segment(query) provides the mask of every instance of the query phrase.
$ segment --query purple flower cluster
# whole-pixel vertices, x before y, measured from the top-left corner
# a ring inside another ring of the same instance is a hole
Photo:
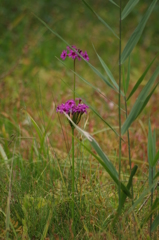
[[[63,50],[62,55],[61,53],[61,57],[64,61],[67,56],[68,56],[68,57],[73,59],[74,60],[76,59],[81,60],[81,58],[78,54],[78,53],[87,61],[89,61],[89,59],[88,55],[86,51],[84,52],[76,47],[76,46],[73,45],[72,48],[75,50],[73,50],[68,46],[67,45],[67,50]],[[67,52],[68,50],[68,54]]]
[[[65,103],[57,106],[57,107],[56,111],[61,113],[65,113],[69,115],[74,123],[77,124],[80,122],[81,116],[84,114],[82,113],[87,113],[86,109],[90,108],[85,104],[81,103],[82,100],[79,98],[75,99],[78,101],[78,105],[75,104],[77,103],[73,100],[69,100]],[[72,124],[73,123],[70,123],[71,127],[73,127]]]

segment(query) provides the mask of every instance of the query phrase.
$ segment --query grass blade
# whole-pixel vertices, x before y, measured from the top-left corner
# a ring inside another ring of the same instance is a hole
[[[138,117],[147,104],[152,95],[159,83],[156,84],[156,85],[148,96],[145,100],[141,106],[141,109],[136,118]]]
[[[90,6],[87,2],[84,1],[86,0],[82,0],[85,5],[91,10],[102,23],[114,34],[114,36],[118,38],[119,40],[119,37],[117,35],[109,25],[96,13]]]
[[[147,97],[151,87],[155,81],[159,73],[159,66],[155,71],[152,76],[148,82],[142,90],[137,99],[129,115],[124,123],[122,127],[122,129],[121,133],[124,134],[132,123],[136,118],[139,114],[143,106],[143,102],[145,101]]]
[[[125,84],[125,86],[126,94],[129,86],[130,76],[130,57],[129,55],[128,65],[127,78]]]
[[[155,231],[159,224],[159,213],[153,222],[151,228],[151,232]]]
[[[113,221],[112,225],[114,225],[118,219],[118,218],[121,213],[121,211],[123,207],[126,200],[126,196],[127,197],[125,193],[123,191],[121,194],[121,204],[120,202],[121,206],[119,207],[118,205],[117,214],[116,213],[115,217]],[[132,183],[133,177],[135,174],[137,170],[138,166],[136,165],[135,165],[132,170],[131,173],[127,186],[127,188],[129,191],[132,186]]]
[[[140,0],[129,0],[122,12],[121,16],[121,20],[125,19],[133,9],[139,1]]]
[[[135,46],[139,40],[141,36],[145,26],[148,20],[148,19],[154,8],[156,3],[157,3],[157,0],[153,0],[151,4],[141,20],[137,27],[129,39],[122,53],[121,58],[121,64],[125,63],[124,62],[130,54]]]
[[[158,150],[157,154],[156,154],[154,159],[153,160],[152,166],[153,165],[154,167],[159,159],[159,152]]]
[[[135,92],[136,91],[143,80],[151,66],[155,60],[158,55],[158,53],[156,56],[148,66],[142,75],[138,80],[134,87],[133,88],[127,99],[128,102],[129,99]]]
[[[109,0],[110,2],[119,8],[119,4],[118,6],[113,0]]]
[[[107,74],[113,85],[114,85],[118,92],[119,92],[119,87],[113,76],[113,75],[110,70],[106,64],[103,60],[97,53],[94,46],[93,47],[95,51],[102,66]],[[121,94],[124,96],[125,96],[123,92],[121,90]]]

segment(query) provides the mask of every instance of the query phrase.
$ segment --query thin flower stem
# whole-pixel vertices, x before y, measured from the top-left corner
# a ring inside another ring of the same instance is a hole
[[[74,126],[72,126],[72,230],[74,234]],[[74,60],[74,85],[73,98],[75,102],[75,58]]]
[[[119,13],[120,17],[119,20],[119,90],[118,101],[119,109],[118,107],[119,111],[119,181],[121,181],[121,112],[120,108],[121,102],[121,0],[120,1],[120,8]],[[119,212],[121,215],[121,185],[119,182]]]
[[[74,233],[74,128],[72,125],[72,229]]]
[[[74,85],[73,98],[75,101],[75,58],[74,61]]]

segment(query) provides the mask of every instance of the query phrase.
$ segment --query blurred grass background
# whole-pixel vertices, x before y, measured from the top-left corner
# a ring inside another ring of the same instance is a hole
[[[1,133],[3,132],[2,127],[7,125],[6,118],[12,119],[13,123],[22,127],[25,120],[21,110],[25,109],[41,124],[45,124],[51,118],[50,132],[55,132],[50,136],[55,145],[61,146],[63,140],[59,141],[59,128],[57,115],[53,109],[55,104],[58,104],[72,97],[72,87],[73,77],[72,73],[61,64],[55,57],[60,57],[62,50],[66,48],[65,44],[50,32],[34,17],[33,12],[44,21],[67,41],[71,44],[87,51],[90,58],[90,62],[104,74],[104,70],[100,64],[93,49],[92,43],[98,52],[110,69],[118,82],[118,41],[113,35],[96,17],[81,1],[66,0],[42,1],[8,1],[1,1],[0,16],[1,24],[0,29],[1,33],[0,46],[0,77],[1,113]],[[81,61],[76,66],[76,71],[88,81],[101,90],[106,97],[104,98],[94,90],[79,80],[77,78],[77,94],[84,98],[88,103],[95,107],[104,119],[114,126],[117,126],[117,105],[110,106],[112,102],[117,103],[117,95],[106,86],[92,71],[85,63]],[[130,90],[154,56],[159,52],[159,24],[158,20],[159,3],[157,3],[155,9],[148,22],[141,38],[131,57],[131,65]],[[88,2],[92,7],[113,29],[118,34],[119,9],[109,1],[97,0],[99,1],[90,0]],[[132,12],[122,23],[122,49],[131,35],[151,1],[140,1]],[[154,126],[158,127],[157,114],[158,107],[156,102],[158,90],[156,90],[145,111],[146,115],[141,115],[141,120],[147,124],[148,117],[152,115]],[[92,113],[90,113],[88,131],[92,133],[104,128],[106,126]],[[151,75],[158,63],[158,58],[145,78],[146,82]],[[104,133],[102,133],[97,136],[99,142],[105,146],[105,142],[103,141]],[[69,68],[73,69],[73,64],[71,59],[67,59],[65,62]],[[142,124],[136,123],[140,129],[136,136],[144,134],[144,130],[140,133]],[[137,93],[127,105],[132,106],[138,93]],[[14,132],[13,126],[7,129],[9,136]],[[62,124],[67,126],[67,122],[62,118]],[[122,4],[124,8],[127,1],[123,0]],[[113,133],[107,133],[106,137],[110,135],[114,138]],[[126,73],[127,61],[124,68]],[[125,117],[123,113],[123,122]],[[113,144],[109,142],[110,146]]]

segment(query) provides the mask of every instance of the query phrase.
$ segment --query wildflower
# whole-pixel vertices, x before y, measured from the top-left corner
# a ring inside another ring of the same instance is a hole
[[[90,108],[85,104],[81,103],[82,100],[79,98],[77,98],[76,101],[78,101],[78,105],[75,104],[77,103],[73,100],[69,100],[65,103],[60,105],[59,104],[56,110],[58,112],[63,113],[67,113],[71,118],[74,123],[77,124],[80,122],[81,116],[85,113],[87,113],[87,109]],[[72,128],[73,126],[71,122],[69,122],[71,126]]]
[[[74,59],[72,60],[78,59],[80,62],[81,58],[78,54],[79,53],[82,57],[83,55],[83,58],[87,61],[89,61],[89,58],[87,53],[85,50],[85,54],[81,49],[79,49],[74,45],[72,45],[72,49],[73,48],[72,50],[69,46],[67,46],[65,51],[64,49],[61,55],[61,57],[64,61],[68,55],[69,59],[70,58]],[[67,52],[68,49],[69,53],[67,55]]]
[[[67,55],[71,58],[74,59],[76,59],[78,55],[77,54],[77,53],[72,50],[69,51],[71,52]]]
[[[67,56],[67,51],[65,50],[64,49],[61,55],[61,57],[64,61]]]
[[[82,54],[83,58],[87,61],[89,61],[89,58],[87,52],[85,51],[86,52]]]

